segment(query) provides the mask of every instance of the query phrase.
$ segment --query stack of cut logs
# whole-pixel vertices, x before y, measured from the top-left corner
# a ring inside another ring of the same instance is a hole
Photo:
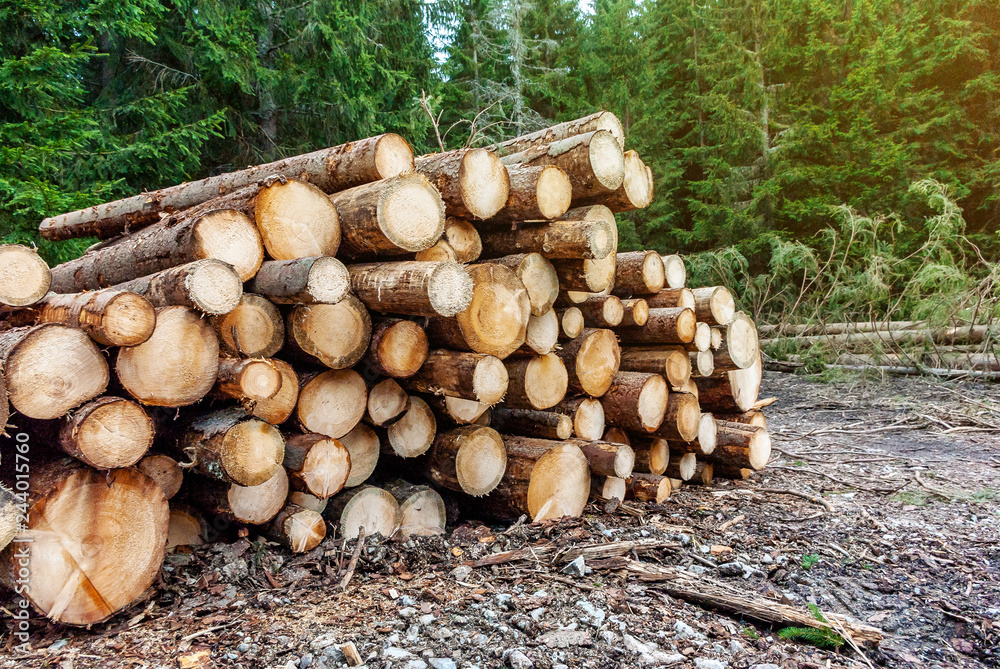
[[[50,241],[91,235],[104,239],[77,259],[50,269],[25,246],[0,246],[0,299],[4,304],[0,346],[14,447],[30,441],[31,476],[28,496],[4,498],[9,541],[20,510],[28,510],[28,524],[4,557],[4,580],[17,578],[13,547],[26,545],[32,556],[29,593],[34,606],[51,619],[79,625],[103,620],[141,596],[160,568],[165,548],[210,541],[228,526],[249,526],[296,551],[309,551],[323,539],[328,523],[342,536],[439,533],[447,520],[442,488],[463,514],[500,519],[576,516],[592,498],[661,502],[683,481],[707,485],[713,476],[744,477],[767,463],[771,442],[756,403],[761,371],[756,328],[724,287],[687,288],[681,258],[650,251],[618,252],[615,213],[649,205],[653,174],[634,151],[623,151],[623,129],[614,114],[598,113],[493,146],[414,157],[406,141],[392,133],[43,220],[41,234]],[[0,402],[0,427],[7,423],[7,400]]]

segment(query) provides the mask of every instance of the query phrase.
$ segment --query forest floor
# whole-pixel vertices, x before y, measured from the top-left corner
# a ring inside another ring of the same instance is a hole
[[[0,667],[179,667],[224,666],[314,668],[347,666],[339,646],[352,641],[367,666],[407,669],[462,667],[694,667],[701,669],[860,667],[1000,667],[1000,411],[996,386],[911,379],[818,381],[768,372],[761,396],[778,398],[767,411],[775,448],[770,466],[750,481],[718,481],[711,487],[685,486],[662,505],[628,504],[611,513],[593,506],[578,520],[503,528],[465,520],[442,536],[403,541],[367,540],[345,592],[340,586],[352,556],[332,537],[311,553],[296,557],[275,546],[245,539],[168,556],[162,579],[147,601],[90,630],[69,629],[34,621],[34,653],[0,656]],[[782,628],[669,597],[659,583],[638,581],[620,566],[631,559],[680,567],[736,588],[808,610],[808,603],[879,628],[886,635],[877,648],[827,650],[777,634]],[[566,562],[540,545],[628,541],[653,545],[622,557],[591,561],[585,576],[564,572]],[[526,546],[515,561],[475,568],[461,564]],[[764,489],[786,489],[821,497],[824,503]]]

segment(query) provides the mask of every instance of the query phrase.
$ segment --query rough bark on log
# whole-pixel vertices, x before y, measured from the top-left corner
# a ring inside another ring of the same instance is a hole
[[[641,473],[635,473],[627,480],[627,498],[639,501],[660,504],[670,497],[672,486],[670,480],[666,477],[653,474]]]
[[[577,119],[557,124],[546,128],[495,144],[495,148],[503,153],[515,153],[537,146],[546,145],[558,140],[599,130],[604,130],[610,132],[620,146],[624,146],[624,132],[621,122],[612,112],[602,111]]]
[[[185,454],[193,463],[193,467],[200,473],[215,479],[244,486],[257,486],[269,480],[281,466],[284,455],[284,441],[280,433],[274,426],[253,417],[240,408],[228,408],[201,415],[193,421],[177,442],[177,449]]]
[[[705,486],[710,486],[714,478],[714,463],[703,460],[698,460],[695,467],[695,471],[689,482],[693,484],[697,484]]]
[[[458,150],[420,156],[415,159],[415,169],[426,176],[436,186],[445,202],[448,214],[463,218],[488,219],[501,210],[508,201],[511,183],[506,167],[494,153],[486,149],[477,148]]]
[[[430,480],[441,487],[478,497],[489,494],[497,487],[507,467],[507,454],[503,440],[498,432],[492,428],[469,424],[437,435],[425,461],[424,471]]]
[[[756,327],[752,320],[743,313],[739,312],[732,317],[730,321],[725,327],[720,347],[714,353],[714,368],[721,371],[733,371],[750,367],[760,356],[759,342]]]
[[[671,451],[675,453],[693,453],[699,455],[709,455],[715,450],[717,443],[717,422],[714,416],[708,413],[702,413],[698,425],[698,437],[692,441],[687,441],[676,439],[669,441]]]
[[[89,402],[65,419],[59,433],[58,445],[62,451],[96,469],[112,469],[132,466],[140,460],[153,443],[154,431],[153,423],[141,406],[128,400],[117,397],[105,396]]]
[[[215,259],[205,259],[170,268],[157,273],[112,286],[109,290],[131,292],[143,296],[155,307],[178,306],[193,308],[210,315],[226,314],[236,308],[242,295],[242,280],[231,265]]]
[[[650,309],[665,308],[688,308],[694,310],[695,306],[695,298],[692,290],[684,287],[678,288],[665,288],[654,295],[646,297],[647,302]]]
[[[566,343],[556,354],[564,361],[569,377],[569,388],[576,392],[584,393],[593,397],[599,397],[607,391],[619,369],[620,359],[620,349],[613,331],[605,329],[585,329],[578,337]]]
[[[413,321],[396,319],[385,319],[378,322],[373,328],[370,345],[364,359],[365,363],[377,374],[396,378],[407,378],[416,373],[427,359],[429,348],[427,336],[423,328]]]
[[[623,342],[631,344],[687,344],[693,340],[696,332],[696,317],[693,310],[685,308],[652,308],[647,323],[641,327],[620,327],[617,331]]]
[[[695,298],[695,310],[699,322],[705,322],[711,325],[723,326],[728,325],[736,312],[734,297],[724,286],[694,288],[692,291]]]
[[[699,390],[699,400],[706,411],[723,413],[730,412],[742,412],[750,410],[757,399],[762,378],[762,363],[759,356],[749,368],[739,370],[718,372],[711,377],[693,379]]]
[[[11,329],[0,333],[0,369],[5,377],[6,395],[13,408],[29,418],[44,419],[58,418],[77,406],[94,398],[103,393],[109,381],[108,365],[93,341],[79,330],[54,323],[47,323],[30,327]],[[6,418],[6,401],[1,398],[3,406],[0,412]]]
[[[526,513],[534,522],[567,516],[576,517],[582,514],[590,494],[590,470],[587,459],[577,445],[564,442],[546,442],[552,447],[521,446],[513,441],[520,438],[509,437],[504,439],[507,449],[507,467],[499,486],[482,502],[482,509],[499,518],[515,518]]]
[[[755,470],[763,469],[766,465],[771,453],[771,440],[767,429],[759,426],[723,421],[717,421],[717,443],[716,448],[710,457],[711,461],[720,463],[729,467],[749,468]]]
[[[616,234],[612,229],[613,223],[604,218],[594,218],[589,220],[561,220],[542,223],[530,223],[518,224],[513,230],[509,227],[481,232],[483,253],[492,256],[503,256],[522,253],[539,253],[550,259],[598,259],[605,258],[615,251]]]
[[[664,268],[661,257],[654,251],[635,251],[617,254],[614,282],[612,292],[616,295],[623,297],[629,297],[640,294],[645,295],[655,295],[663,289],[665,280]]]
[[[313,433],[289,435],[285,442],[283,465],[288,473],[290,489],[297,491],[306,491],[320,499],[326,499],[339,492],[346,484],[352,467],[352,463],[348,449],[340,440]]]
[[[399,504],[389,492],[373,486],[359,486],[342,492],[330,500],[323,513],[324,517],[339,530],[339,536],[346,540],[356,539],[362,534],[367,537],[377,534],[387,538],[394,535],[399,526]]]
[[[432,536],[442,534],[445,529],[447,518],[445,503],[440,494],[428,487],[416,485],[400,480],[389,484],[385,488],[399,503],[400,524],[399,531],[403,537],[416,536]]]
[[[662,256],[665,272],[665,283],[668,288],[673,289],[678,289],[683,288],[686,282],[686,268],[682,258],[678,255],[674,254],[672,255],[666,255]]]
[[[635,150],[624,151],[623,159],[625,167],[624,180],[621,186],[613,192],[582,198],[576,203],[581,205],[592,204],[601,204],[606,206],[614,212],[621,212],[648,207],[652,200],[654,185],[651,172]]]
[[[183,496],[199,509],[227,520],[243,524],[262,525],[272,520],[283,507],[288,497],[289,487],[287,474],[283,467],[278,467],[273,476],[262,484],[254,486],[242,486],[209,479],[199,480],[197,486],[186,487]]]
[[[560,442],[542,439],[509,435],[502,435],[509,457],[516,452],[555,448],[561,445],[572,445],[578,447],[588,461],[591,471],[596,474],[626,478],[630,477],[634,464],[634,453],[628,444],[614,443],[603,441],[588,441],[580,439],[571,439]]]
[[[648,303],[645,299],[637,298],[622,300],[623,310],[623,316],[620,324],[626,326],[643,326],[648,322],[649,314],[649,308]]]
[[[494,356],[467,352],[458,352],[439,349],[431,352],[418,372],[405,380],[403,385],[411,391],[456,397],[480,402],[492,405],[501,400],[508,389],[508,372],[503,362]]]
[[[606,423],[627,430],[633,430],[639,432],[653,432],[662,424],[667,406],[669,390],[667,384],[662,375],[637,372],[619,371],[608,390],[600,399],[604,409]]]
[[[304,430],[337,439],[341,438],[358,424],[365,412],[367,403],[367,389],[363,379],[356,371],[349,369],[327,371],[310,378],[306,378],[301,386],[296,412],[298,421]]]
[[[539,253],[529,253],[505,256],[488,261],[510,268],[522,283],[527,291],[532,315],[540,315],[551,309],[559,294],[559,280],[553,265]]]
[[[664,375],[671,387],[676,389],[682,387],[691,377],[691,363],[687,352],[681,348],[674,346],[658,345],[654,346],[622,346],[620,368],[622,371],[651,373]]]
[[[490,410],[491,422],[491,427],[509,434],[536,437],[555,440],[567,440],[573,435],[573,418],[569,415],[541,410],[496,407]]]
[[[570,208],[572,197],[572,185],[568,176],[564,171],[553,165],[527,166],[511,165],[507,167],[510,180],[510,192],[504,207],[490,219],[495,222],[512,221],[551,220],[563,215]]]
[[[591,496],[601,501],[607,501],[616,500],[623,501],[626,495],[627,485],[626,479],[596,475],[591,477]]]
[[[701,413],[698,399],[692,395],[680,392],[671,392],[669,396],[663,422],[653,435],[670,440],[693,441],[698,437],[700,425]]]
[[[322,304],[302,305],[294,307],[287,317],[287,343],[286,350],[295,354],[305,354],[311,362],[313,358],[331,369],[343,369],[353,366],[363,357],[368,348],[371,336],[371,321],[367,309],[357,298],[349,295],[336,304]]]
[[[569,176],[572,186],[572,199],[576,200],[614,191],[623,184],[625,173],[625,166],[622,148],[611,133],[599,130],[554,141],[549,144],[536,146],[500,158],[507,165],[556,165]]]
[[[741,413],[723,413],[715,414],[715,420],[722,421],[732,422],[763,427],[767,428],[767,422],[765,414],[759,410],[751,410]]]
[[[344,299],[351,289],[350,277],[345,266],[335,258],[323,256],[316,256],[282,261],[268,261],[263,263],[248,287],[251,292],[259,294],[278,304],[336,303]]]
[[[276,306],[268,300],[258,295],[244,292],[238,305],[229,313],[211,318],[211,322],[218,336],[220,350],[227,355],[238,357],[262,357],[269,358],[279,351],[285,341],[285,331],[284,322]]]
[[[585,326],[595,328],[614,328],[622,322],[624,315],[624,307],[621,299],[613,295],[595,295],[569,309],[579,309],[582,315]]]
[[[554,406],[563,400],[568,388],[568,373],[563,360],[555,354],[550,353],[543,356],[533,356],[529,358],[510,358],[504,362],[509,380],[504,406],[515,408],[543,410]]]
[[[319,545],[326,536],[326,525],[322,515],[313,510],[305,508],[293,503],[289,503],[279,512],[267,527],[266,533],[294,553],[305,553]]]
[[[0,304],[17,307],[31,305],[40,299],[49,291],[52,278],[48,265],[33,249],[17,244],[0,244]]]
[[[17,322],[24,317],[25,325],[37,323],[59,323],[82,330],[96,342],[106,346],[134,346],[143,342],[151,336],[155,325],[155,310],[147,299],[132,292],[111,290],[93,292],[66,294],[49,293],[29,308],[18,311],[9,318],[9,322]]]
[[[373,311],[420,316],[453,316],[466,309],[473,298],[473,278],[465,267],[455,262],[400,261],[349,265],[351,286],[357,296]]]
[[[350,471],[343,487],[356,487],[367,481],[374,471],[380,455],[380,441],[376,432],[361,422],[339,440],[348,451],[350,458]]]
[[[612,287],[615,279],[616,255],[611,253],[607,257],[599,259],[558,259],[552,261],[558,275],[561,290],[599,293]]]
[[[668,478],[676,478],[686,482],[692,479],[696,470],[697,459],[694,453],[673,454],[671,458],[665,473]]]

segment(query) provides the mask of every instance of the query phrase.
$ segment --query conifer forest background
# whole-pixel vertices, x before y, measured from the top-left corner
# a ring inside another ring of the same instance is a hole
[[[1000,316],[1000,9],[996,0],[532,0],[46,0],[1,0],[0,13],[0,241],[37,244],[50,264],[77,256],[92,240],[42,243],[36,229],[41,218],[135,193],[390,131],[404,135],[418,153],[489,143],[600,109],[616,112],[625,127],[627,147],[636,149],[654,172],[656,192],[651,208],[619,215],[622,250],[641,247],[685,254],[698,283],[739,287],[739,304],[762,319],[922,319],[981,323]]]

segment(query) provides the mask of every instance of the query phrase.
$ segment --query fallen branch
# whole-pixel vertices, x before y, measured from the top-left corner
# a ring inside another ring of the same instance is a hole
[[[581,556],[586,560],[601,559],[626,555],[633,551],[642,552],[658,549],[680,549],[679,544],[652,539],[631,541],[623,541],[595,544],[586,544],[559,549],[552,543],[534,546],[494,554],[479,560],[462,562],[461,565],[476,568],[501,564],[523,560],[532,560],[541,561],[544,557],[550,563],[570,562]]]
[[[755,492],[778,494],[783,494],[795,496],[805,499],[813,503],[821,505],[828,511],[833,513],[834,509],[826,500],[819,497],[805,493],[789,489],[761,488],[755,490]]]

